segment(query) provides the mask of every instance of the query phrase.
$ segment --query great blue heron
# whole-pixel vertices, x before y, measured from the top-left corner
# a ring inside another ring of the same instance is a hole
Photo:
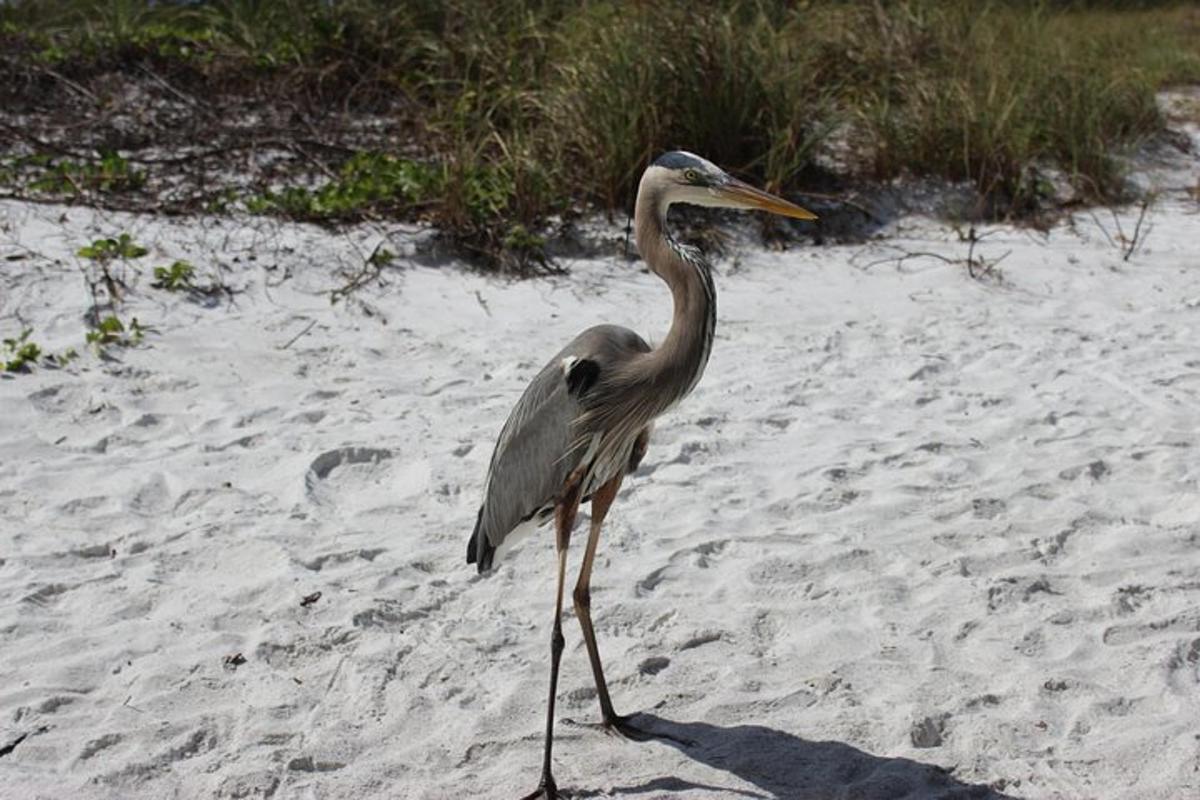
[[[580,502],[591,502],[590,531],[573,600],[589,656],[605,728],[639,740],[649,736],[614,710],[606,684],[591,619],[589,583],[602,524],[625,474],[634,470],[644,456],[653,420],[679,402],[698,383],[708,361],[716,320],[715,293],[710,266],[697,249],[677,243],[666,230],[667,209],[674,203],[742,209],[760,209],[803,220],[816,219],[812,212],[737,180],[707,160],[687,152],[677,151],[664,154],[645,170],[640,182],[634,214],[637,246],[649,268],[670,286],[674,304],[673,322],[663,343],[653,350],[635,331],[606,324],[585,330],[550,360],[525,390],[502,429],[489,465],[484,498],[467,550],[467,560],[483,572],[491,569],[498,547],[520,527],[538,526],[553,518],[556,527],[557,587],[551,647],[551,671],[541,785],[525,799],[558,797],[551,762],[557,677],[564,642],[561,630],[562,605],[568,544]]]

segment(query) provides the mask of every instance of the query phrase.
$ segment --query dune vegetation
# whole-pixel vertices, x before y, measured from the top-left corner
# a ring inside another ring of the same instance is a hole
[[[835,193],[846,186],[913,176],[973,185],[980,215],[1022,217],[1041,212],[1054,203],[1052,176],[1069,182],[1076,202],[1108,202],[1124,197],[1123,156],[1163,128],[1154,93],[1165,85],[1200,80],[1200,10],[1174,3],[861,1],[726,0],[708,4],[537,1],[230,0],[181,4],[112,0],[18,0],[0,7],[0,66],[10,77],[0,89],[0,193],[182,211],[237,209],[329,222],[386,216],[429,220],[492,265],[524,266],[538,261],[549,224],[586,208],[623,213],[644,163],[665,148],[687,147],[777,191]],[[281,154],[273,159],[244,157],[247,148]]]

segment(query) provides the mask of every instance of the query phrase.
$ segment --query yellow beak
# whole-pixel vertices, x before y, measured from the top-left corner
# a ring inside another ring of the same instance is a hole
[[[723,199],[727,199],[734,207],[763,210],[768,212],[802,220],[817,220],[817,215],[797,205],[731,177],[728,183],[717,190]]]

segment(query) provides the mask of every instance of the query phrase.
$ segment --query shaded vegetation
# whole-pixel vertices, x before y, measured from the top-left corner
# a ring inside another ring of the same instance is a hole
[[[0,181],[35,192],[81,195],[87,190],[106,192],[136,191],[145,184],[145,173],[131,167],[126,159],[115,153],[102,153],[93,158],[86,156],[80,159],[57,157],[43,152],[0,160]]]
[[[375,153],[359,153],[350,157],[335,176],[317,188],[288,187],[245,198],[246,207],[253,212],[278,211],[300,219],[354,219],[367,212],[405,213],[433,200],[441,193],[444,176],[439,169],[421,162]]]
[[[0,7],[0,67],[15,77],[0,88],[0,118],[15,144],[0,163],[0,181],[18,193],[177,210],[241,208],[320,222],[388,215],[429,220],[493,264],[520,268],[538,262],[548,221],[589,205],[609,212],[627,208],[642,166],[657,153],[677,146],[693,150],[776,191],[835,190],[852,182],[919,176],[967,182],[978,190],[977,214],[1027,216],[1053,203],[1051,175],[1064,175],[1084,201],[1110,201],[1124,193],[1121,155],[1163,127],[1153,93],[1164,84],[1200,80],[1200,10],[1170,3],[1013,2],[725,0],[708,4],[538,1],[229,0],[188,4],[153,4],[131,0],[22,0]]]

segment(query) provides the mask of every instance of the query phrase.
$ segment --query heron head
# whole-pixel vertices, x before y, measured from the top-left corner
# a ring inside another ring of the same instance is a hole
[[[642,182],[651,181],[658,190],[663,213],[672,203],[684,203],[703,206],[765,211],[802,220],[815,220],[817,215],[797,205],[738,180],[708,160],[686,151],[673,151],[660,156],[646,171]]]

